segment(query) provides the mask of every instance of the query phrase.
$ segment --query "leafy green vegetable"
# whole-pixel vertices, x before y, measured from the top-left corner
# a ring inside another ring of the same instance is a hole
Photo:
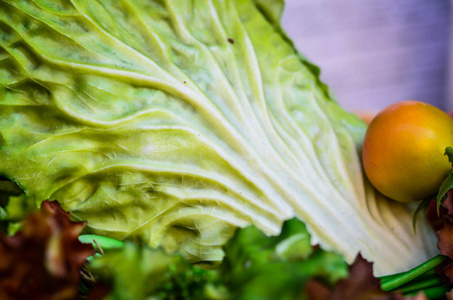
[[[103,257],[96,258],[90,265],[90,270],[94,275],[111,284],[113,288],[107,299],[149,299],[146,297],[155,296],[151,299],[203,299],[204,283],[208,282],[210,273],[191,267],[181,256],[170,256],[159,249],[151,249],[147,247],[139,247],[132,243],[128,242],[119,250],[109,252]]]
[[[161,249],[152,249],[130,243],[122,244],[121,248],[107,250],[104,257],[96,257],[88,268],[99,283],[104,283],[111,287],[111,291],[107,299],[257,299],[300,299],[375,299],[411,299],[426,300],[423,291],[430,295],[429,299],[436,299],[437,295],[444,295],[451,284],[444,284],[434,272],[434,268],[444,261],[447,257],[437,256],[407,272],[377,278],[373,276],[373,264],[363,259],[359,254],[352,265],[348,266],[340,255],[310,246],[310,237],[303,223],[295,218],[283,223],[281,235],[270,238],[253,226],[238,230],[234,237],[225,244],[225,260],[214,270],[201,270],[187,263],[181,256],[165,254]],[[102,247],[120,243],[98,237],[92,236]]]
[[[225,247],[226,258],[217,270],[204,271],[190,265],[180,256],[169,256],[160,249],[151,249],[147,247],[140,247],[131,243],[125,243],[121,249],[108,251],[104,257],[96,258],[89,266],[90,272],[100,281],[111,285],[112,291],[106,299],[276,299],[308,299],[305,286],[309,280],[315,278],[331,284],[347,275],[347,266],[341,256],[311,246],[308,232],[299,220],[293,219],[284,224],[281,235],[276,237],[268,237],[254,227],[249,227],[239,230]]]
[[[24,190],[27,198],[39,204],[45,199],[56,199],[78,220],[87,220],[92,233],[123,239],[131,239],[154,247],[160,245],[168,252],[180,252],[191,262],[206,266],[219,263],[224,255],[222,247],[238,228],[252,224],[268,235],[278,235],[283,221],[296,215],[306,223],[312,237],[311,243],[340,252],[351,263],[359,251],[369,260],[374,261],[376,274],[403,271],[430,257],[435,251],[432,231],[421,221],[415,237],[411,227],[412,208],[389,200],[376,193],[363,176],[359,154],[366,125],[355,116],[342,110],[319,79],[319,70],[298,53],[279,25],[283,1],[257,0],[210,0],[122,1],[42,0],[26,1],[0,0],[0,173],[18,183]]]
[[[292,219],[284,223],[281,235],[274,237],[267,237],[255,227],[250,227],[240,230],[225,246],[225,259],[219,267],[221,277],[230,291],[231,299],[307,299],[305,286],[310,279],[318,279],[329,284],[333,284],[339,279],[347,276],[347,266],[342,257],[332,252],[328,252],[310,246],[310,236],[302,222],[296,219]]]

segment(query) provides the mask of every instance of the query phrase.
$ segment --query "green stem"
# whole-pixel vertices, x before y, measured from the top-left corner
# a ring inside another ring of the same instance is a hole
[[[435,268],[432,269],[426,272],[419,277],[418,276],[417,281],[422,281],[426,279],[429,279],[434,277],[438,277],[437,273],[436,272]]]
[[[382,290],[386,291],[390,291],[395,289],[417,278],[438,265],[447,259],[447,257],[440,255],[438,255],[420,265],[406,272],[384,277],[381,278],[381,284]]]
[[[398,291],[406,294],[409,293],[416,292],[441,285],[442,284],[442,280],[438,277],[434,277],[421,281],[416,282],[412,283],[409,283],[399,288],[398,287]]]
[[[93,247],[99,251],[98,246],[104,250],[115,249],[123,247],[124,243],[124,242],[111,238],[103,236],[95,235],[91,234],[87,234],[85,235],[81,235],[79,236],[79,240],[80,242],[89,244],[90,242],[93,246]]]

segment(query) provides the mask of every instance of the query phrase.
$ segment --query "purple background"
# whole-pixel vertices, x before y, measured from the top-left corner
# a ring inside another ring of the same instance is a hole
[[[451,1],[445,0],[287,0],[283,20],[283,27],[294,41],[298,50],[321,68],[323,81],[327,83],[342,106],[352,110],[376,111],[393,102],[408,99],[420,100],[431,103],[447,111],[453,108],[452,87],[449,77],[449,70],[451,46]]]

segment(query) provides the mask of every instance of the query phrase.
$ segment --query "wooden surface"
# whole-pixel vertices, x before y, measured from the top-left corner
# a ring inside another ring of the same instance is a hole
[[[377,110],[398,100],[413,99],[429,102],[443,109],[450,109],[448,102],[451,86],[447,78],[450,48],[450,14],[451,2],[447,0],[287,0],[283,20],[283,26],[294,42],[299,51],[322,69],[322,79],[330,86],[339,102],[345,107],[355,110]]]

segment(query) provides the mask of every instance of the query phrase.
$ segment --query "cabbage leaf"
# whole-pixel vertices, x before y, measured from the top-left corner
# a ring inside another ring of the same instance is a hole
[[[283,1],[259,0],[89,0],[41,0],[27,1],[1,0],[0,5],[0,174],[18,183],[38,206],[45,199],[57,199],[76,219],[87,220],[90,231],[120,239],[131,239],[154,247],[160,245],[170,252],[179,251],[191,262],[206,265],[218,263],[224,257],[222,246],[237,228],[252,224],[268,235],[278,235],[284,220],[296,216],[305,222],[312,236],[312,242],[342,254],[351,263],[359,251],[374,263],[376,274],[403,271],[431,257],[435,251],[434,236],[425,222],[420,222],[415,236],[411,226],[413,208],[391,201],[376,193],[363,176],[359,155],[366,125],[355,116],[343,110],[332,98],[328,89],[319,79],[319,70],[298,53],[279,25]]]

